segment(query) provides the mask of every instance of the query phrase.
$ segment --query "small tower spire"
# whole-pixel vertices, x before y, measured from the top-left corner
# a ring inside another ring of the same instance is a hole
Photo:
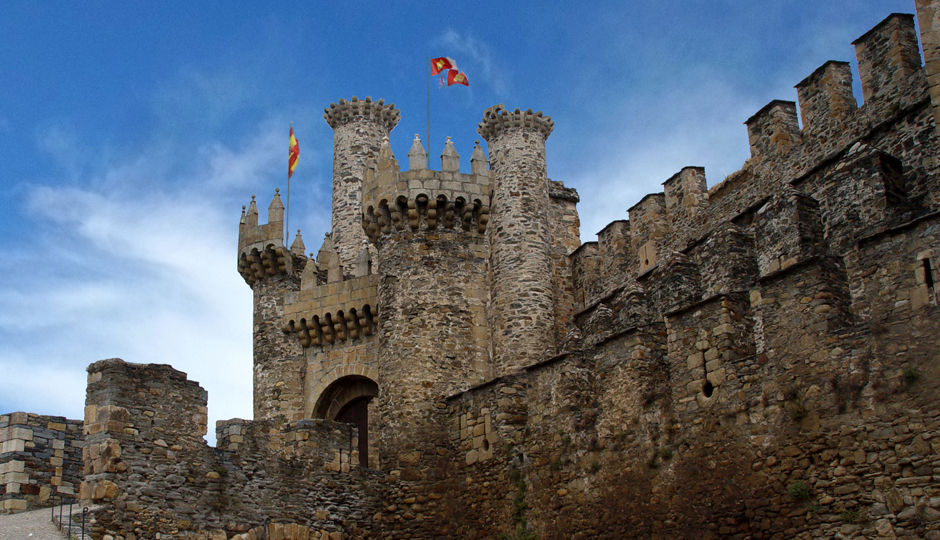
[[[293,242],[290,247],[292,253],[303,256],[305,251],[305,246],[302,237],[300,229],[297,229],[297,233],[295,238]]]
[[[416,134],[411,148],[408,153],[409,163],[409,170],[426,170],[428,167],[428,154],[424,147],[418,134]]]
[[[285,208],[280,198],[279,188],[276,188],[274,197],[268,208],[268,224],[279,223],[283,223],[284,217],[284,210]]]
[[[442,164],[442,172],[459,172],[459,159],[460,157],[453,144],[450,136],[446,137],[445,147],[441,156]]]
[[[249,204],[246,216],[246,226],[250,228],[258,226],[258,209],[255,201],[256,197],[255,195],[251,195],[251,201]]]
[[[488,175],[488,159],[480,144],[480,140],[476,140],[471,159],[471,174],[475,174]]]

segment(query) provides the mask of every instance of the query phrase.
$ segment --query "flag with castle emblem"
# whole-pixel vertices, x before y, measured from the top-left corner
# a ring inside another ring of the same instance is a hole
[[[436,76],[445,70],[457,69],[456,62],[451,58],[447,57],[431,58],[431,75]]]
[[[450,86],[454,84],[461,84],[466,86],[470,86],[468,80],[466,76],[463,72],[459,72],[455,69],[451,69],[453,70],[449,70],[447,77],[447,85]]]
[[[299,156],[299,145],[297,139],[295,138],[292,125],[290,126],[289,148],[289,180],[296,168]]]

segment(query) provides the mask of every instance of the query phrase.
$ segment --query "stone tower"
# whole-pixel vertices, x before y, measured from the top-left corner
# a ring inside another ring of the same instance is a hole
[[[490,318],[492,326],[494,361],[498,375],[509,373],[555,353],[551,244],[549,213],[549,188],[546,173],[545,141],[555,125],[551,118],[530,110],[509,112],[500,104],[486,110],[477,132],[489,142],[492,185],[491,222],[489,228],[490,257],[492,272],[492,302]]]
[[[253,289],[253,335],[254,383],[253,410],[255,419],[269,419],[281,421],[300,419],[304,397],[302,373],[304,366],[303,351],[298,341],[282,331],[286,294],[299,290],[302,265],[295,264],[294,255],[283,244],[284,209],[278,189],[268,209],[268,223],[260,225],[257,206],[253,196],[246,213],[244,209],[239,226],[238,271]]]
[[[376,158],[381,142],[387,138],[400,119],[400,112],[391,104],[386,105],[382,99],[374,103],[369,96],[363,101],[354,96],[350,101],[342,99],[326,108],[323,117],[334,131],[333,154],[334,158],[332,186],[332,243],[339,256],[344,275],[350,276],[355,263],[367,241],[360,223],[362,213],[361,206],[361,182],[366,169]]]
[[[417,136],[409,153],[411,170],[401,173],[387,141],[383,142],[375,168],[367,170],[363,184],[363,228],[377,249],[379,284],[378,292],[380,320],[378,363],[383,383],[378,400],[380,423],[379,445],[383,452],[382,464],[391,468],[406,466],[418,455],[429,455],[441,437],[440,403],[443,398],[485,381],[491,376],[486,307],[486,253],[484,233],[488,222],[489,179],[485,167],[474,174],[459,173],[459,156],[448,137],[442,157],[442,171],[426,171],[426,153]],[[474,154],[478,160],[483,151],[477,147]]]

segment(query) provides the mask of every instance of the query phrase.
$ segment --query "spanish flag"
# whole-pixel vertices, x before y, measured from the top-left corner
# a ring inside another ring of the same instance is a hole
[[[470,86],[468,80],[466,76],[463,72],[459,72],[455,69],[451,69],[448,73],[447,78],[447,85],[450,86],[454,84],[461,84],[466,86]]]
[[[289,147],[289,174],[288,178],[290,178],[295,170],[296,169],[299,155],[299,145],[297,140],[294,135],[292,124],[290,128]]]
[[[446,57],[440,57],[438,58],[431,59],[431,75],[435,76],[446,70],[457,69],[456,62],[452,58]]]

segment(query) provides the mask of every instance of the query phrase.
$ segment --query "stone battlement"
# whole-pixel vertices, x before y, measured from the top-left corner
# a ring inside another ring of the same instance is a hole
[[[482,121],[478,125],[478,133],[485,139],[489,141],[503,130],[514,128],[532,129],[540,133],[546,138],[550,135],[554,127],[554,122],[550,116],[544,116],[542,111],[534,112],[530,109],[522,111],[518,108],[511,112],[507,110],[502,103],[486,110]]]
[[[394,107],[394,104],[385,104],[383,98],[374,103],[368,95],[365,100],[359,100],[355,95],[350,100],[340,99],[338,103],[331,103],[329,108],[325,108],[323,117],[332,128],[336,128],[358,119],[363,119],[375,122],[383,125],[387,131],[391,131],[397,124],[400,118],[400,111]]]
[[[437,228],[462,230],[480,234],[484,233],[489,217],[490,182],[486,169],[486,159],[478,140],[474,149],[472,161],[474,172],[470,174],[459,173],[459,157],[448,137],[442,157],[443,171],[426,170],[426,154],[417,135],[409,154],[411,169],[402,173],[387,141],[383,142],[375,166],[367,169],[363,183],[363,227],[373,243],[382,235],[395,231],[416,230],[422,225],[430,231]]]

